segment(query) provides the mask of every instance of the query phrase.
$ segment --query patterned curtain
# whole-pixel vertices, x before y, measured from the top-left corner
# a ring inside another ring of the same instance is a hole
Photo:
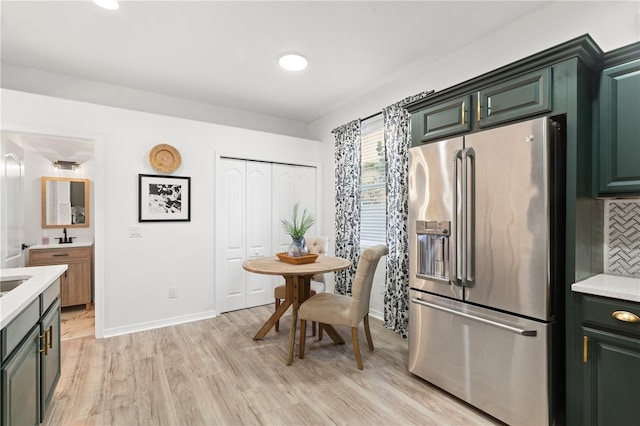
[[[360,161],[361,157],[360,142],[360,120],[358,119],[332,130],[335,136],[335,183],[336,195],[335,204],[336,208],[335,225],[335,255],[349,260],[352,264],[350,268],[335,273],[335,293],[346,295],[350,295],[359,255],[360,225],[361,221],[360,208]]]
[[[384,109],[383,114],[387,171],[386,182],[387,203],[386,208],[387,233],[386,238],[389,251],[386,261],[386,282],[384,298],[384,327],[392,330],[406,338],[408,334],[408,293],[409,282],[408,271],[409,267],[408,250],[408,155],[411,142],[410,115],[403,107],[409,103],[425,97],[434,91],[428,91],[405,99]]]

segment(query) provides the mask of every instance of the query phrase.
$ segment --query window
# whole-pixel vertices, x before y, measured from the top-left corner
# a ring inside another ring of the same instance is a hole
[[[379,114],[361,123],[361,227],[360,242],[361,250],[379,244],[386,244],[386,190],[385,186],[386,178],[385,149],[384,140],[383,117]]]

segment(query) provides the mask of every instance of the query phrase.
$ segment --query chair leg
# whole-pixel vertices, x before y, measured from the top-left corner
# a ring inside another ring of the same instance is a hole
[[[352,327],[352,342],[355,356],[358,368],[363,371],[363,365],[361,355],[359,348],[358,337],[358,328],[356,327]]]
[[[277,310],[281,304],[280,299],[276,298],[275,301],[275,310]],[[275,331],[278,332],[279,330],[279,318],[275,323]]]
[[[312,323],[312,336],[316,336],[316,323],[314,320]]]
[[[305,344],[306,330],[306,320],[301,319],[300,322],[300,336],[299,353],[299,357],[300,359],[304,359]]]
[[[365,333],[368,344],[368,346],[370,350],[374,350],[374,348],[372,340],[370,331],[368,314],[364,316],[364,325]]]
[[[323,332],[322,323],[318,323],[318,339],[320,342],[323,338]]]

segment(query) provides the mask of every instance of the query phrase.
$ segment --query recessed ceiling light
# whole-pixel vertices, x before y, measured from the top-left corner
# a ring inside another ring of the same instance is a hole
[[[303,56],[298,54],[287,54],[280,57],[279,62],[280,66],[286,70],[293,71],[299,71],[303,70],[307,67],[308,63],[307,59]]]
[[[95,3],[101,7],[102,7],[109,10],[116,10],[120,7],[117,0],[93,0],[94,2]]]

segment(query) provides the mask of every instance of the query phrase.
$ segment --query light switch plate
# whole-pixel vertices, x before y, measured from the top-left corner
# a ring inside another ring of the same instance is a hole
[[[129,237],[132,238],[141,238],[142,236],[142,227],[140,226],[129,226]]]

